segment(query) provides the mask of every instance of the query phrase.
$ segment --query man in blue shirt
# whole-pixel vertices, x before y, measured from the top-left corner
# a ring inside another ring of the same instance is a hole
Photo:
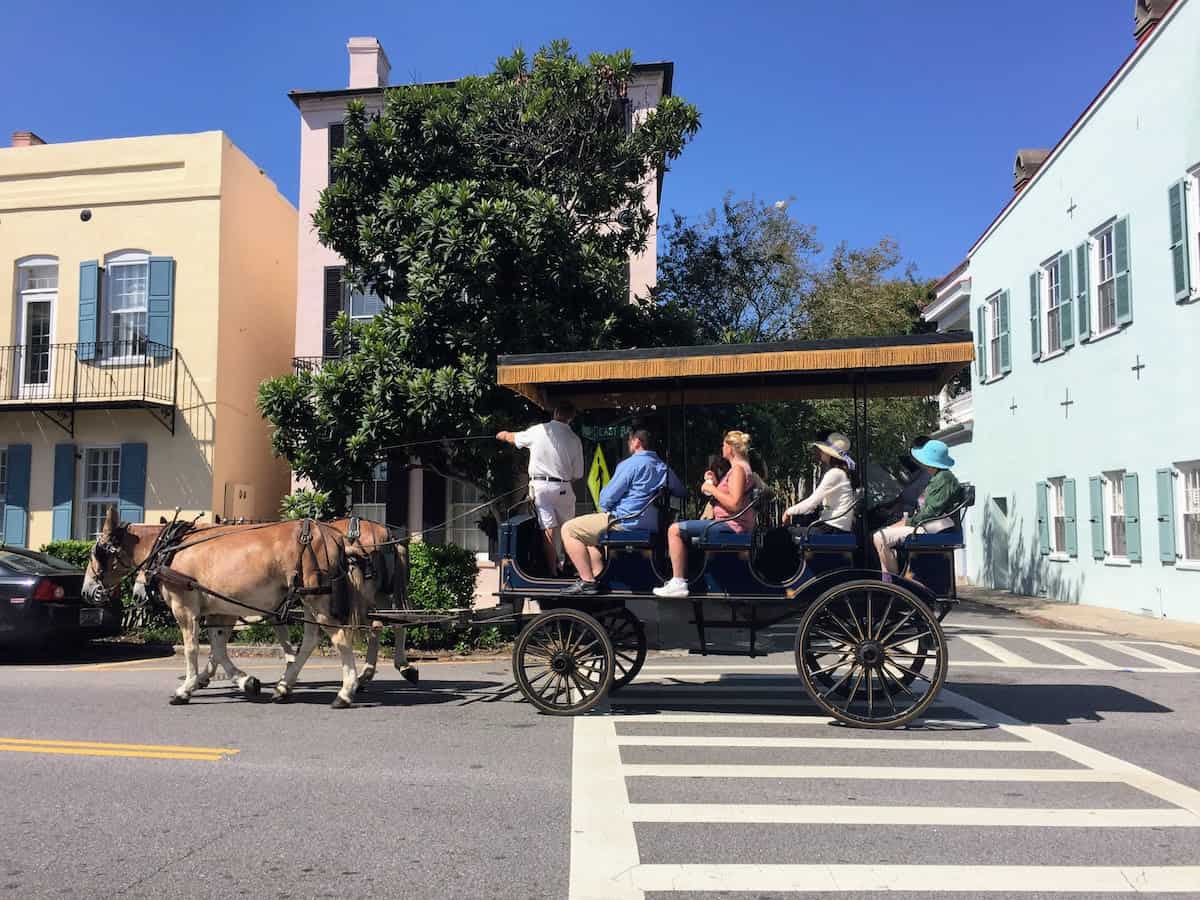
[[[623,530],[639,530],[658,531],[658,510],[649,502],[665,486],[675,497],[684,497],[685,491],[679,478],[654,452],[652,435],[646,429],[631,431],[628,441],[629,455],[616,467],[611,479],[601,492],[599,500],[600,512],[573,518],[564,524],[562,530],[564,547],[579,575],[577,582],[563,591],[564,595],[594,595],[601,592],[595,578],[603,568],[603,558],[598,547],[601,538],[611,526]]]

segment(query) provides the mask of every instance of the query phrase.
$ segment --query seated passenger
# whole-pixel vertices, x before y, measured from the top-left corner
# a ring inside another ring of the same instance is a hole
[[[929,471],[914,460],[912,452],[921,448],[931,439],[926,436],[919,436],[912,441],[908,456],[900,461],[905,471],[903,478],[903,489],[889,510],[892,516],[898,521],[906,514],[912,515],[920,508],[930,477]]]
[[[885,581],[890,581],[890,576],[898,573],[898,564],[894,548],[918,529],[930,533],[937,533],[956,527],[957,523],[945,514],[961,504],[964,498],[964,489],[950,470],[955,464],[944,441],[930,440],[922,446],[912,450],[912,457],[931,474],[924,496],[924,504],[916,513],[874,533],[874,543],[879,555]]]
[[[808,527],[808,534],[835,533],[848,533],[853,531],[855,517],[856,489],[856,465],[848,452],[849,442],[842,434],[833,433],[826,441],[813,443],[814,452],[822,468],[822,476],[810,495],[784,512],[784,521],[821,511],[816,521]]]
[[[719,483],[728,473],[732,464],[722,456],[713,454],[708,458],[705,480],[709,480],[708,475],[712,473],[714,483]],[[710,521],[715,518],[714,505],[710,500],[705,506],[700,516],[702,520]]]
[[[687,542],[691,537],[706,533],[710,536],[751,531],[754,527],[754,512],[750,508],[738,514],[748,501],[756,479],[748,459],[750,436],[740,431],[726,432],[722,447],[722,457],[730,462],[729,471],[718,480],[715,471],[707,471],[700,491],[712,501],[715,523],[702,520],[688,520],[673,524],[668,532],[668,546],[672,567],[672,577],[662,586],[654,589],[654,595],[665,598],[685,598],[689,595],[687,577]]]
[[[616,466],[611,479],[601,492],[599,500],[600,512],[569,519],[562,527],[564,549],[578,571],[578,581],[563,591],[563,595],[597,595],[601,590],[595,579],[603,567],[603,558],[598,548],[601,539],[613,526],[615,530],[639,530],[658,531],[658,511],[650,502],[664,486],[676,497],[684,497],[685,491],[678,477],[654,452],[652,434],[644,429],[631,431],[628,440],[629,455]],[[637,519],[615,523],[641,511]]]

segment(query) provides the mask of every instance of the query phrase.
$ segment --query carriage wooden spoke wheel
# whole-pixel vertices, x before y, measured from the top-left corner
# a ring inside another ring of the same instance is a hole
[[[613,645],[604,626],[590,615],[574,609],[562,609],[544,613],[533,620],[519,635],[513,649],[513,671],[517,686],[528,701],[543,712],[555,715],[573,715],[587,712],[601,702],[612,688],[615,672]]]
[[[947,645],[936,614],[914,594],[900,586],[869,580],[857,580],[840,585],[824,593],[806,612],[797,634],[796,651],[797,666],[807,692],[824,712],[845,723],[865,727],[891,728],[906,724],[922,714],[933,701],[945,680],[948,663]]]
[[[614,679],[610,691],[615,691],[632,682],[644,664],[647,652],[647,641],[643,624],[634,614],[624,607],[605,610],[595,616],[607,632],[614,649]]]

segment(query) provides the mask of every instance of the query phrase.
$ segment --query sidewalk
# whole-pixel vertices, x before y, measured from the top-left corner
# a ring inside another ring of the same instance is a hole
[[[1016,614],[1061,627],[1100,631],[1122,636],[1181,644],[1200,648],[1200,624],[1153,618],[1102,607],[1067,603],[1020,595],[1009,592],[959,584],[958,596],[962,600],[1007,610]]]

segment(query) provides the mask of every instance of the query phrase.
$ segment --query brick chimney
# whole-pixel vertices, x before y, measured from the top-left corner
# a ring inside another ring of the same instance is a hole
[[[1139,44],[1152,33],[1154,29],[1162,19],[1172,0],[1135,0],[1134,27],[1135,41]]]
[[[1043,165],[1050,152],[1048,149],[1021,149],[1017,151],[1014,166],[1014,191],[1019,191],[1024,188]]]
[[[42,138],[32,131],[15,131],[12,133],[11,144],[12,147],[30,147],[47,144]]]
[[[350,89],[387,87],[390,71],[390,63],[379,41],[374,37],[351,37],[347,44],[349,59],[349,85]]]

